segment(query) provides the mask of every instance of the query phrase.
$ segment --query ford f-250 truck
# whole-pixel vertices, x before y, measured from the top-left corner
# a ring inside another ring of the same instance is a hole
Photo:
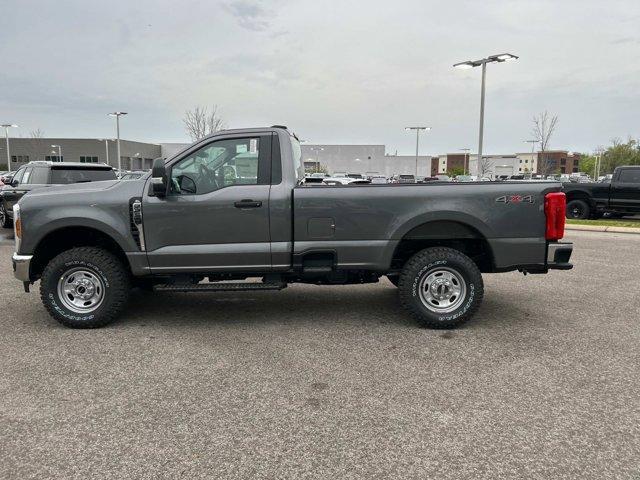
[[[87,328],[107,325],[123,311],[132,286],[167,292],[204,292],[250,290],[279,290],[294,282],[330,285],[376,282],[384,275],[399,289],[400,302],[423,326],[449,329],[469,319],[480,306],[484,291],[481,273],[519,270],[525,273],[545,273],[552,269],[571,269],[572,244],[559,242],[564,233],[565,197],[558,182],[537,182],[393,184],[345,186],[305,186],[299,140],[284,127],[224,130],[197,142],[169,159],[155,159],[151,174],[134,181],[106,181],[41,189],[24,196],[14,208],[16,249],[13,259],[14,274],[26,287],[39,279],[41,299],[51,316],[68,327]]]
[[[599,218],[605,213],[615,217],[638,214],[640,213],[640,166],[622,166],[615,169],[610,181],[595,183],[563,183],[563,190],[567,197],[567,218],[578,219]]]

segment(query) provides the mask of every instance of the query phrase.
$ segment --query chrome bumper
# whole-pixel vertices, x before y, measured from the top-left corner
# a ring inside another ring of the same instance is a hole
[[[19,255],[14,252],[12,259],[13,268],[14,272],[14,276],[19,280],[25,282],[30,282],[30,265],[33,255]]]
[[[573,243],[569,242],[549,242],[547,249],[547,265],[549,269],[558,269],[565,270],[572,269],[573,265],[569,262],[573,248]]]

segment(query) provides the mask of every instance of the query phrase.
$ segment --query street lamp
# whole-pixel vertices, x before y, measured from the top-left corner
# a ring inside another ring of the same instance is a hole
[[[8,171],[11,171],[11,158],[10,154],[9,137],[8,132],[9,128],[18,128],[18,125],[12,124],[2,124],[0,126],[4,128],[5,130],[6,147],[7,151],[7,165]]]
[[[59,145],[53,145],[52,143],[51,147],[54,148],[58,148],[58,161],[61,162],[62,162],[62,153],[61,146]]]
[[[535,139],[531,139],[533,140],[525,140],[524,143],[530,143],[531,145],[531,155],[532,153],[531,162],[532,162],[531,167],[532,173],[535,173],[533,172],[534,168],[534,162],[535,146],[539,141]]]
[[[120,172],[121,168],[121,155],[120,140],[119,121],[119,117],[128,113],[126,112],[125,112],[118,111],[107,114],[110,116],[115,116],[116,118],[116,122],[117,144],[117,159],[118,169]]]
[[[420,131],[430,131],[432,127],[418,126],[415,126],[411,127],[405,127],[405,131],[409,131],[414,130],[416,131],[416,152],[415,156],[416,170],[416,178],[418,175],[418,166],[419,144],[419,135]]]
[[[494,55],[478,60],[461,62],[453,65],[454,68],[465,69],[470,69],[475,67],[482,66],[481,100],[480,109],[479,143],[478,156],[479,162],[482,157],[483,149],[484,108],[485,100],[486,67],[487,64],[496,62],[500,63],[508,61],[512,61],[518,59],[519,57],[509,53],[504,53],[502,54]]]
[[[470,148],[462,148],[461,151],[465,152],[465,156],[463,170],[463,174],[466,175],[467,173],[468,167],[468,163]]]
[[[113,139],[105,139],[101,138],[97,140],[100,141],[104,141],[105,143],[105,150],[106,160],[106,164],[109,165],[109,150],[108,141]]]

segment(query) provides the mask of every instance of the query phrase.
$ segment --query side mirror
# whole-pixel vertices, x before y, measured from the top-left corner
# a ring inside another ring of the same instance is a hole
[[[17,180],[12,180],[10,183],[11,186],[13,187],[17,187],[19,185],[19,181]]]
[[[156,158],[153,163],[152,170],[151,186],[153,195],[158,197],[162,197],[166,196],[167,188],[167,183],[166,170],[163,158]]]

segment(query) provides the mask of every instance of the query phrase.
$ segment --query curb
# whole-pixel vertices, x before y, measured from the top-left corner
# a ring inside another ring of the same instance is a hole
[[[610,226],[592,225],[570,224],[566,224],[564,229],[569,230],[589,231],[598,232],[622,233],[635,234],[640,234],[640,228],[628,227]]]

